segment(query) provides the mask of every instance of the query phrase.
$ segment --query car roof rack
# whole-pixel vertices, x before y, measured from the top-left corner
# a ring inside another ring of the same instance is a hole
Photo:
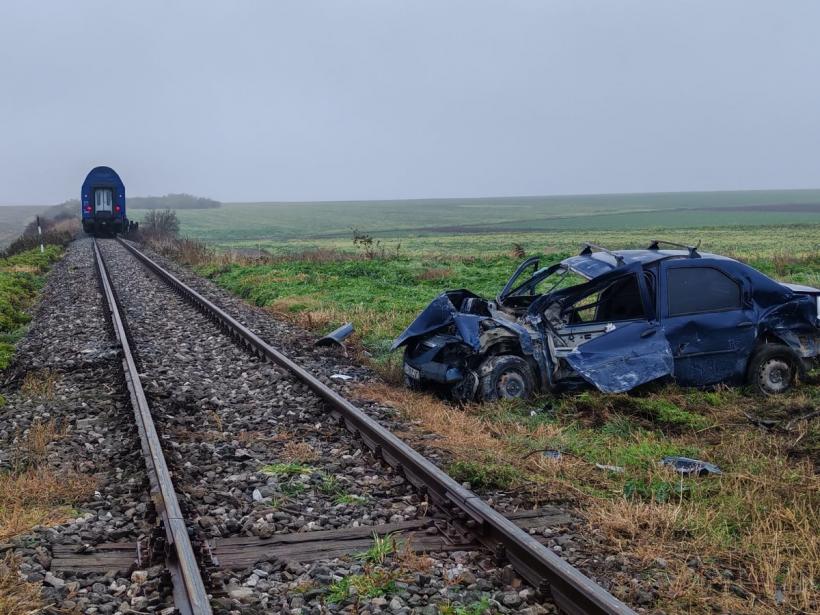
[[[659,244],[668,245],[686,249],[688,250],[690,258],[700,258],[701,256],[698,251],[702,240],[698,240],[697,244],[693,246],[678,243],[660,239],[653,239],[647,249],[652,250],[659,250]]]
[[[582,256],[591,256],[593,253],[593,249],[596,249],[607,254],[611,256],[615,259],[618,266],[623,265],[625,262],[624,257],[608,249],[598,245],[592,243],[586,242],[582,250],[579,255]]]

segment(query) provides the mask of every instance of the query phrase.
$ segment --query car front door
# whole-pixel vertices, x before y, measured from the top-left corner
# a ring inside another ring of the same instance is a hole
[[[724,382],[740,382],[744,377],[749,356],[754,346],[756,333],[755,318],[746,281],[733,277],[720,267],[719,261],[702,261],[686,259],[663,262],[661,268],[660,293],[661,319],[664,332],[671,345],[675,364],[674,375],[679,384],[691,386],[702,386]]]
[[[603,392],[613,393],[626,391],[636,386],[672,374],[673,365],[671,349],[656,318],[653,297],[646,284],[647,278],[639,265],[628,271],[602,276],[583,286],[578,295],[567,302],[563,314],[567,324],[556,330],[557,335],[553,336],[553,351],[557,358],[563,358],[575,372]]]

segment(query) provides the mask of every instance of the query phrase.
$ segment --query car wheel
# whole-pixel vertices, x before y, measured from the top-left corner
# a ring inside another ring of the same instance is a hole
[[[480,396],[483,401],[490,401],[500,399],[513,399],[517,398],[524,399],[532,395],[534,387],[534,379],[532,370],[527,362],[518,356],[510,355],[500,355],[488,359],[480,366]]]
[[[800,359],[796,355],[792,349],[787,346],[780,344],[767,343],[762,345],[755,353],[750,361],[746,380],[759,392],[768,395],[781,394],[788,390],[793,384],[798,373]]]

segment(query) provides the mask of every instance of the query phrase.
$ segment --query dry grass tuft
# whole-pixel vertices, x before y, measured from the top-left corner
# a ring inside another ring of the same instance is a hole
[[[236,439],[242,446],[246,446],[255,443],[267,441],[269,439],[263,431],[255,430],[242,430],[237,434]]]
[[[313,447],[307,442],[297,442],[289,441],[284,445],[283,450],[279,457],[286,462],[299,462],[303,463],[317,459],[319,456]]]
[[[504,449],[500,442],[491,436],[487,425],[481,419],[462,410],[449,405],[429,395],[379,384],[358,387],[356,391],[361,397],[373,402],[398,408],[406,417],[419,421],[427,431],[441,435],[444,439],[437,441],[442,447],[464,458],[473,459],[483,458],[490,455],[502,458],[506,456]]]
[[[401,543],[401,548],[394,553],[393,558],[402,571],[409,573],[424,573],[430,571],[436,561],[424,554],[416,552],[412,546],[412,536]]]
[[[56,372],[46,369],[35,371],[27,372],[23,379],[20,389],[21,393],[27,396],[37,398],[50,399],[54,398],[58,376]]]
[[[425,269],[415,276],[418,281],[437,281],[444,280],[451,277],[453,274],[453,270],[448,267],[434,267]]]
[[[314,263],[335,262],[339,262],[355,260],[362,260],[361,255],[348,252],[344,252],[334,248],[317,248],[276,256],[272,256],[268,261],[272,263],[293,262],[309,262]]]
[[[65,436],[66,428],[58,427],[54,419],[44,422],[37,420],[23,433],[18,433],[16,437],[16,445],[11,456],[14,467],[21,470],[25,468],[39,465],[46,460],[49,444]]]
[[[17,435],[15,449],[12,454],[12,471],[0,473],[0,543],[35,526],[61,523],[75,516],[71,505],[90,496],[96,487],[96,482],[92,477],[72,473],[58,472],[42,465],[46,460],[49,444],[63,437],[67,431],[58,427],[53,419],[47,422],[36,421],[23,433]]]
[[[220,414],[215,410],[211,410],[208,415],[209,422],[213,424],[217,432],[222,433],[224,432],[224,427],[222,419]]]
[[[7,614],[22,614],[39,612],[45,605],[41,598],[40,591],[40,584],[27,582],[18,574],[19,560],[9,552],[4,559],[0,561],[0,613]]]
[[[85,475],[58,473],[48,468],[30,468],[23,471],[0,475],[0,541],[4,541],[14,536],[29,530],[34,526],[60,524],[76,515],[70,505],[91,496],[96,485],[94,478]]]

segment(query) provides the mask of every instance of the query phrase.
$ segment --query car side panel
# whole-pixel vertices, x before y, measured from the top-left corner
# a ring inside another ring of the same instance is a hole
[[[756,346],[758,314],[750,299],[750,290],[748,281],[723,267],[722,263],[705,260],[703,262],[683,261],[672,261],[663,263],[660,269],[659,300],[663,328],[671,346],[675,364],[674,375],[679,384],[687,386],[705,386],[721,382],[739,383],[743,381],[750,356]],[[740,287],[742,302],[739,308],[670,316],[668,271],[679,267],[716,269],[734,281]]]

